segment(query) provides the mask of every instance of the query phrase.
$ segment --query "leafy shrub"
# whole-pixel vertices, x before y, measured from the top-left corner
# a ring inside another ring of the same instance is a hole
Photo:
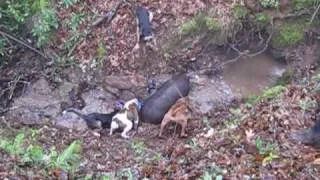
[[[74,5],[74,4],[78,2],[78,0],[62,0],[58,3],[61,4],[63,7],[68,8],[69,8],[69,7]]]
[[[20,132],[22,133],[17,134],[14,140],[1,140],[0,143],[0,148],[11,155],[21,155],[24,151],[23,144],[25,139],[25,135],[24,132]]]
[[[239,19],[243,19],[247,16],[248,12],[248,10],[244,7],[239,5],[235,5],[232,7],[232,11],[235,18]]]
[[[262,7],[267,8],[279,8],[280,2],[279,0],[259,0],[259,1],[262,6]]]
[[[269,162],[275,159],[279,158],[279,156],[278,156],[275,148],[277,147],[273,144],[263,142],[260,138],[257,138],[256,141],[256,148],[258,149],[259,153],[263,158],[262,165],[264,166]]]
[[[273,38],[272,41],[273,46],[278,47],[286,47],[295,45],[304,40],[304,28],[300,26],[302,25],[292,24],[283,24]]]
[[[214,18],[207,16],[205,16],[204,21],[205,19],[206,28],[207,26],[208,30],[212,31],[213,30],[218,30],[218,23]]]
[[[28,137],[29,141],[25,138],[26,136],[24,131],[16,135],[16,137],[12,140],[0,140],[0,149],[1,149],[11,155],[19,158],[21,163],[36,163],[35,166],[42,167],[47,167],[50,169],[59,169],[63,170],[67,172],[72,172],[76,171],[79,166],[80,162],[81,142],[77,141],[72,142],[60,155],[56,152],[54,148],[52,148],[49,154],[46,154],[45,150],[40,146],[36,144],[37,140],[37,131],[31,131],[31,135]],[[30,143],[25,149],[27,141]]]
[[[195,17],[182,24],[180,27],[181,31],[181,33],[185,35],[190,34],[196,32],[198,32],[203,29],[204,30],[215,31],[219,30],[219,28],[218,23],[216,19],[204,13],[198,13]]]
[[[72,12],[71,15],[71,19],[66,21],[67,26],[72,30],[70,31],[76,32],[74,31],[78,31],[78,29],[79,25],[85,22],[85,17],[84,19],[85,15],[83,13],[79,13],[79,14]]]
[[[195,19],[192,19],[188,21],[181,25],[181,30],[183,34],[189,34],[197,30],[197,21],[196,23]]]
[[[293,3],[293,5],[296,10],[300,10],[304,8],[306,8],[312,6],[316,4],[319,4],[320,2],[320,0],[294,0]]]
[[[286,87],[285,87],[281,85],[277,85],[275,86],[264,90],[261,95],[257,96],[253,95],[247,97],[246,101],[247,105],[255,104],[259,102],[262,99],[272,99],[278,97],[282,92],[286,90]]]
[[[53,30],[58,28],[58,23],[56,15],[56,13],[53,9],[45,8],[46,9],[42,9],[40,15],[39,19],[35,24],[34,28],[33,28],[32,32],[35,37],[37,37],[37,45],[38,47],[42,47],[44,45],[50,40],[51,34]]]
[[[9,0],[7,1],[3,1],[0,5],[0,14],[1,28],[3,28],[7,31],[15,33],[17,33],[25,23],[27,17],[29,17],[31,13],[31,8],[29,2],[29,0],[23,0],[19,1],[15,0]]]
[[[260,26],[264,26],[267,25],[270,21],[270,19],[268,15],[269,14],[263,13],[258,13],[255,15],[255,19],[256,23]]]
[[[81,147],[81,143],[78,141],[73,141],[59,156],[58,153],[54,150],[56,149],[51,149],[51,152],[49,156],[50,158],[50,167],[52,168],[56,168],[61,169],[67,172],[74,172],[79,166],[80,157]]]

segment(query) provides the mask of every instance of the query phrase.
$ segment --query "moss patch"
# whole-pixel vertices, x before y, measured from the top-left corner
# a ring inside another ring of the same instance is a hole
[[[188,35],[194,33],[199,32],[203,30],[208,31],[215,31],[219,30],[219,28],[217,20],[209,15],[204,13],[198,13],[195,17],[190,20],[187,21],[180,26],[180,31],[182,35]]]
[[[244,19],[248,13],[248,10],[244,7],[239,5],[235,5],[232,7],[232,11],[235,18],[240,19]]]
[[[280,2],[279,0],[259,0],[259,1],[262,6],[262,7],[267,8],[279,8]]]
[[[318,3],[320,3],[320,0],[293,0],[293,8],[297,10],[301,10],[302,9],[307,8],[314,5]]]
[[[182,34],[188,34],[193,32],[197,30],[198,26],[197,28],[197,21],[196,23],[195,19],[190,19],[192,20],[187,21],[181,25],[180,29],[181,29]]]
[[[279,27],[278,32],[276,32],[274,38],[273,36],[272,43],[273,47],[278,48],[284,48],[290,46],[296,45],[302,41],[304,40],[304,29],[303,25],[294,24],[290,24],[286,23],[288,24],[284,24]]]
[[[255,15],[255,21],[259,26],[263,26],[267,25],[270,21],[270,19],[267,13],[258,13],[256,14]]]

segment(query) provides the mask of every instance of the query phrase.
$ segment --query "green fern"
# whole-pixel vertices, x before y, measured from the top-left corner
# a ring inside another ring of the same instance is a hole
[[[23,147],[22,146],[24,142],[25,135],[22,131],[21,133],[17,134],[14,140],[1,140],[0,143],[0,148],[11,155],[19,155],[23,153],[24,151]]]
[[[58,23],[56,15],[56,12],[52,9],[42,9],[40,18],[39,20],[35,25],[32,31],[33,35],[34,36],[38,38],[37,41],[37,45],[38,47],[42,47],[44,45],[49,41],[51,34],[51,33],[53,30],[58,28]]]
[[[52,168],[58,168],[63,170],[67,172],[71,171],[72,172],[73,172],[78,168],[79,164],[80,157],[81,145],[80,141],[74,141],[74,142],[58,156],[54,149],[53,151],[52,149],[50,156],[51,156],[51,165],[53,165]]]
[[[31,8],[33,12],[41,12],[41,10],[42,10],[49,7],[49,3],[48,0],[35,0],[31,2]]]
[[[58,3],[61,4],[63,7],[68,8],[72,6],[79,1],[77,0],[63,0]]]

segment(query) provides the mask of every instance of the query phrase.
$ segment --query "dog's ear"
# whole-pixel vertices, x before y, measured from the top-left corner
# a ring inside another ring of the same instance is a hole
[[[135,103],[133,103],[129,105],[129,110],[130,112],[134,112],[136,107]]]

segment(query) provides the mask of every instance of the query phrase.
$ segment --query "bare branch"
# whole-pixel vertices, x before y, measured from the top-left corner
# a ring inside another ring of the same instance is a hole
[[[315,17],[319,10],[320,6],[320,4],[319,4],[314,12],[310,21],[310,23],[311,25]]]
[[[26,47],[40,55],[46,59],[49,59],[45,54],[29,45],[22,41],[18,39],[7,33],[0,30],[0,34],[3,36],[8,38]]]

